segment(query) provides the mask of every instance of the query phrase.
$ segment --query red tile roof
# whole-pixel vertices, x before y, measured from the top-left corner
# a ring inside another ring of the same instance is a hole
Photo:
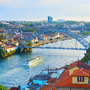
[[[90,70],[90,65],[86,64],[79,60],[75,62],[70,64],[70,67],[69,65],[68,70],[74,68],[76,66],[80,68],[84,68],[88,70]]]
[[[59,81],[61,81],[67,78],[68,76],[69,78],[69,72],[66,68],[61,75],[60,74]]]
[[[52,90],[56,90],[56,88],[50,84],[46,85],[44,85],[38,90],[50,90],[48,89]]]
[[[85,69],[81,68],[81,69],[76,70],[70,75],[75,76],[90,76],[90,70]]]
[[[60,67],[62,68],[58,68],[57,70],[66,69],[68,67]]]
[[[67,85],[72,84],[72,77],[70,76],[68,77],[67,78],[62,80],[61,82],[60,80],[54,85],[57,87],[65,87]]]
[[[55,87],[79,87],[79,88],[83,88],[83,87],[90,88],[90,84],[72,84],[72,76],[89,76],[90,77],[90,65],[88,65],[80,61],[76,61],[76,62],[74,62],[74,63],[70,64],[70,66],[68,68],[64,70],[64,72],[60,76],[58,80],[56,79],[56,81],[55,82],[53,82],[54,79],[48,80],[47,83],[52,83],[47,85],[42,86],[40,90],[48,90],[48,89],[51,89],[50,87],[52,87],[53,86],[54,87],[53,85],[55,85]],[[71,74],[71,76],[69,76],[69,71],[68,70],[73,68],[76,67],[76,66],[79,67],[81,69],[76,70]],[[56,84],[54,84],[56,82]],[[46,88],[44,89],[44,88]],[[56,81],[57,81],[57,82]],[[53,83],[52,82],[53,82]],[[42,88],[43,88],[43,89]],[[53,89],[52,90],[53,90]]]
[[[69,87],[82,88],[90,88],[90,84],[72,84],[72,76],[71,76],[66,79],[62,81],[57,82],[55,85],[57,87]]]
[[[12,87],[8,90],[20,90],[16,87]]]
[[[48,83],[55,84],[55,83],[57,79],[58,78],[51,78],[45,83]]]
[[[82,69],[83,68],[76,70],[75,70],[70,77],[68,74],[68,70],[65,70],[62,74],[62,75],[55,85],[57,87],[83,87],[81,88],[86,87],[88,88],[89,87],[90,89],[90,84],[72,84],[72,76],[89,76],[90,78],[90,70]]]
[[[55,86],[54,88],[57,78],[51,78],[45,83],[51,83],[47,85],[43,85],[39,90],[50,90],[48,89],[52,90],[56,90]]]

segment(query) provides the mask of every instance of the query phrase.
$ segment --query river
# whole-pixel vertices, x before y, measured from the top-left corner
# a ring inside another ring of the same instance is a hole
[[[60,50],[56,49],[33,49],[33,51],[31,53],[17,54],[0,60],[0,84],[2,84],[9,87],[13,86],[17,86],[22,84],[26,84],[30,77],[40,73],[43,69],[49,65],[49,67],[54,67],[59,68],[67,64],[69,64],[75,61],[84,57],[84,53],[87,51],[83,50],[64,50],[58,49]],[[23,62],[28,59],[30,59],[36,56],[43,56],[43,61],[39,63],[38,64],[31,67],[26,67],[22,66]],[[60,43],[61,41],[59,41],[55,43],[51,43],[43,45],[44,46],[57,46],[57,47],[63,44],[63,46],[71,47],[75,47],[75,41],[76,43],[75,39],[70,40],[62,41],[63,43]],[[77,42],[77,47],[83,48],[83,46]]]

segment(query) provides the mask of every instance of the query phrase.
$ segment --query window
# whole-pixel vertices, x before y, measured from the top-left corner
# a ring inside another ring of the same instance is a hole
[[[81,82],[79,81],[84,81],[84,77],[82,76],[79,76],[77,77],[77,81]]]

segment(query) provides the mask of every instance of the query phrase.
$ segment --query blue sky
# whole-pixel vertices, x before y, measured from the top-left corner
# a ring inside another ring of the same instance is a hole
[[[47,16],[52,16],[54,21],[56,21],[58,19],[74,20],[85,21],[90,21],[90,0],[0,0],[0,20],[21,20],[34,21],[47,20]]]

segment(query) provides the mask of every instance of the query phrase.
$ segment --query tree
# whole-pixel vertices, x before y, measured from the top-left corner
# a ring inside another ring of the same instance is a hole
[[[0,85],[0,90],[4,90],[4,86],[2,85]]]
[[[28,45],[28,46],[32,46],[32,42],[30,41]]]
[[[2,85],[0,83],[0,90],[9,90],[6,86],[6,88]]]

